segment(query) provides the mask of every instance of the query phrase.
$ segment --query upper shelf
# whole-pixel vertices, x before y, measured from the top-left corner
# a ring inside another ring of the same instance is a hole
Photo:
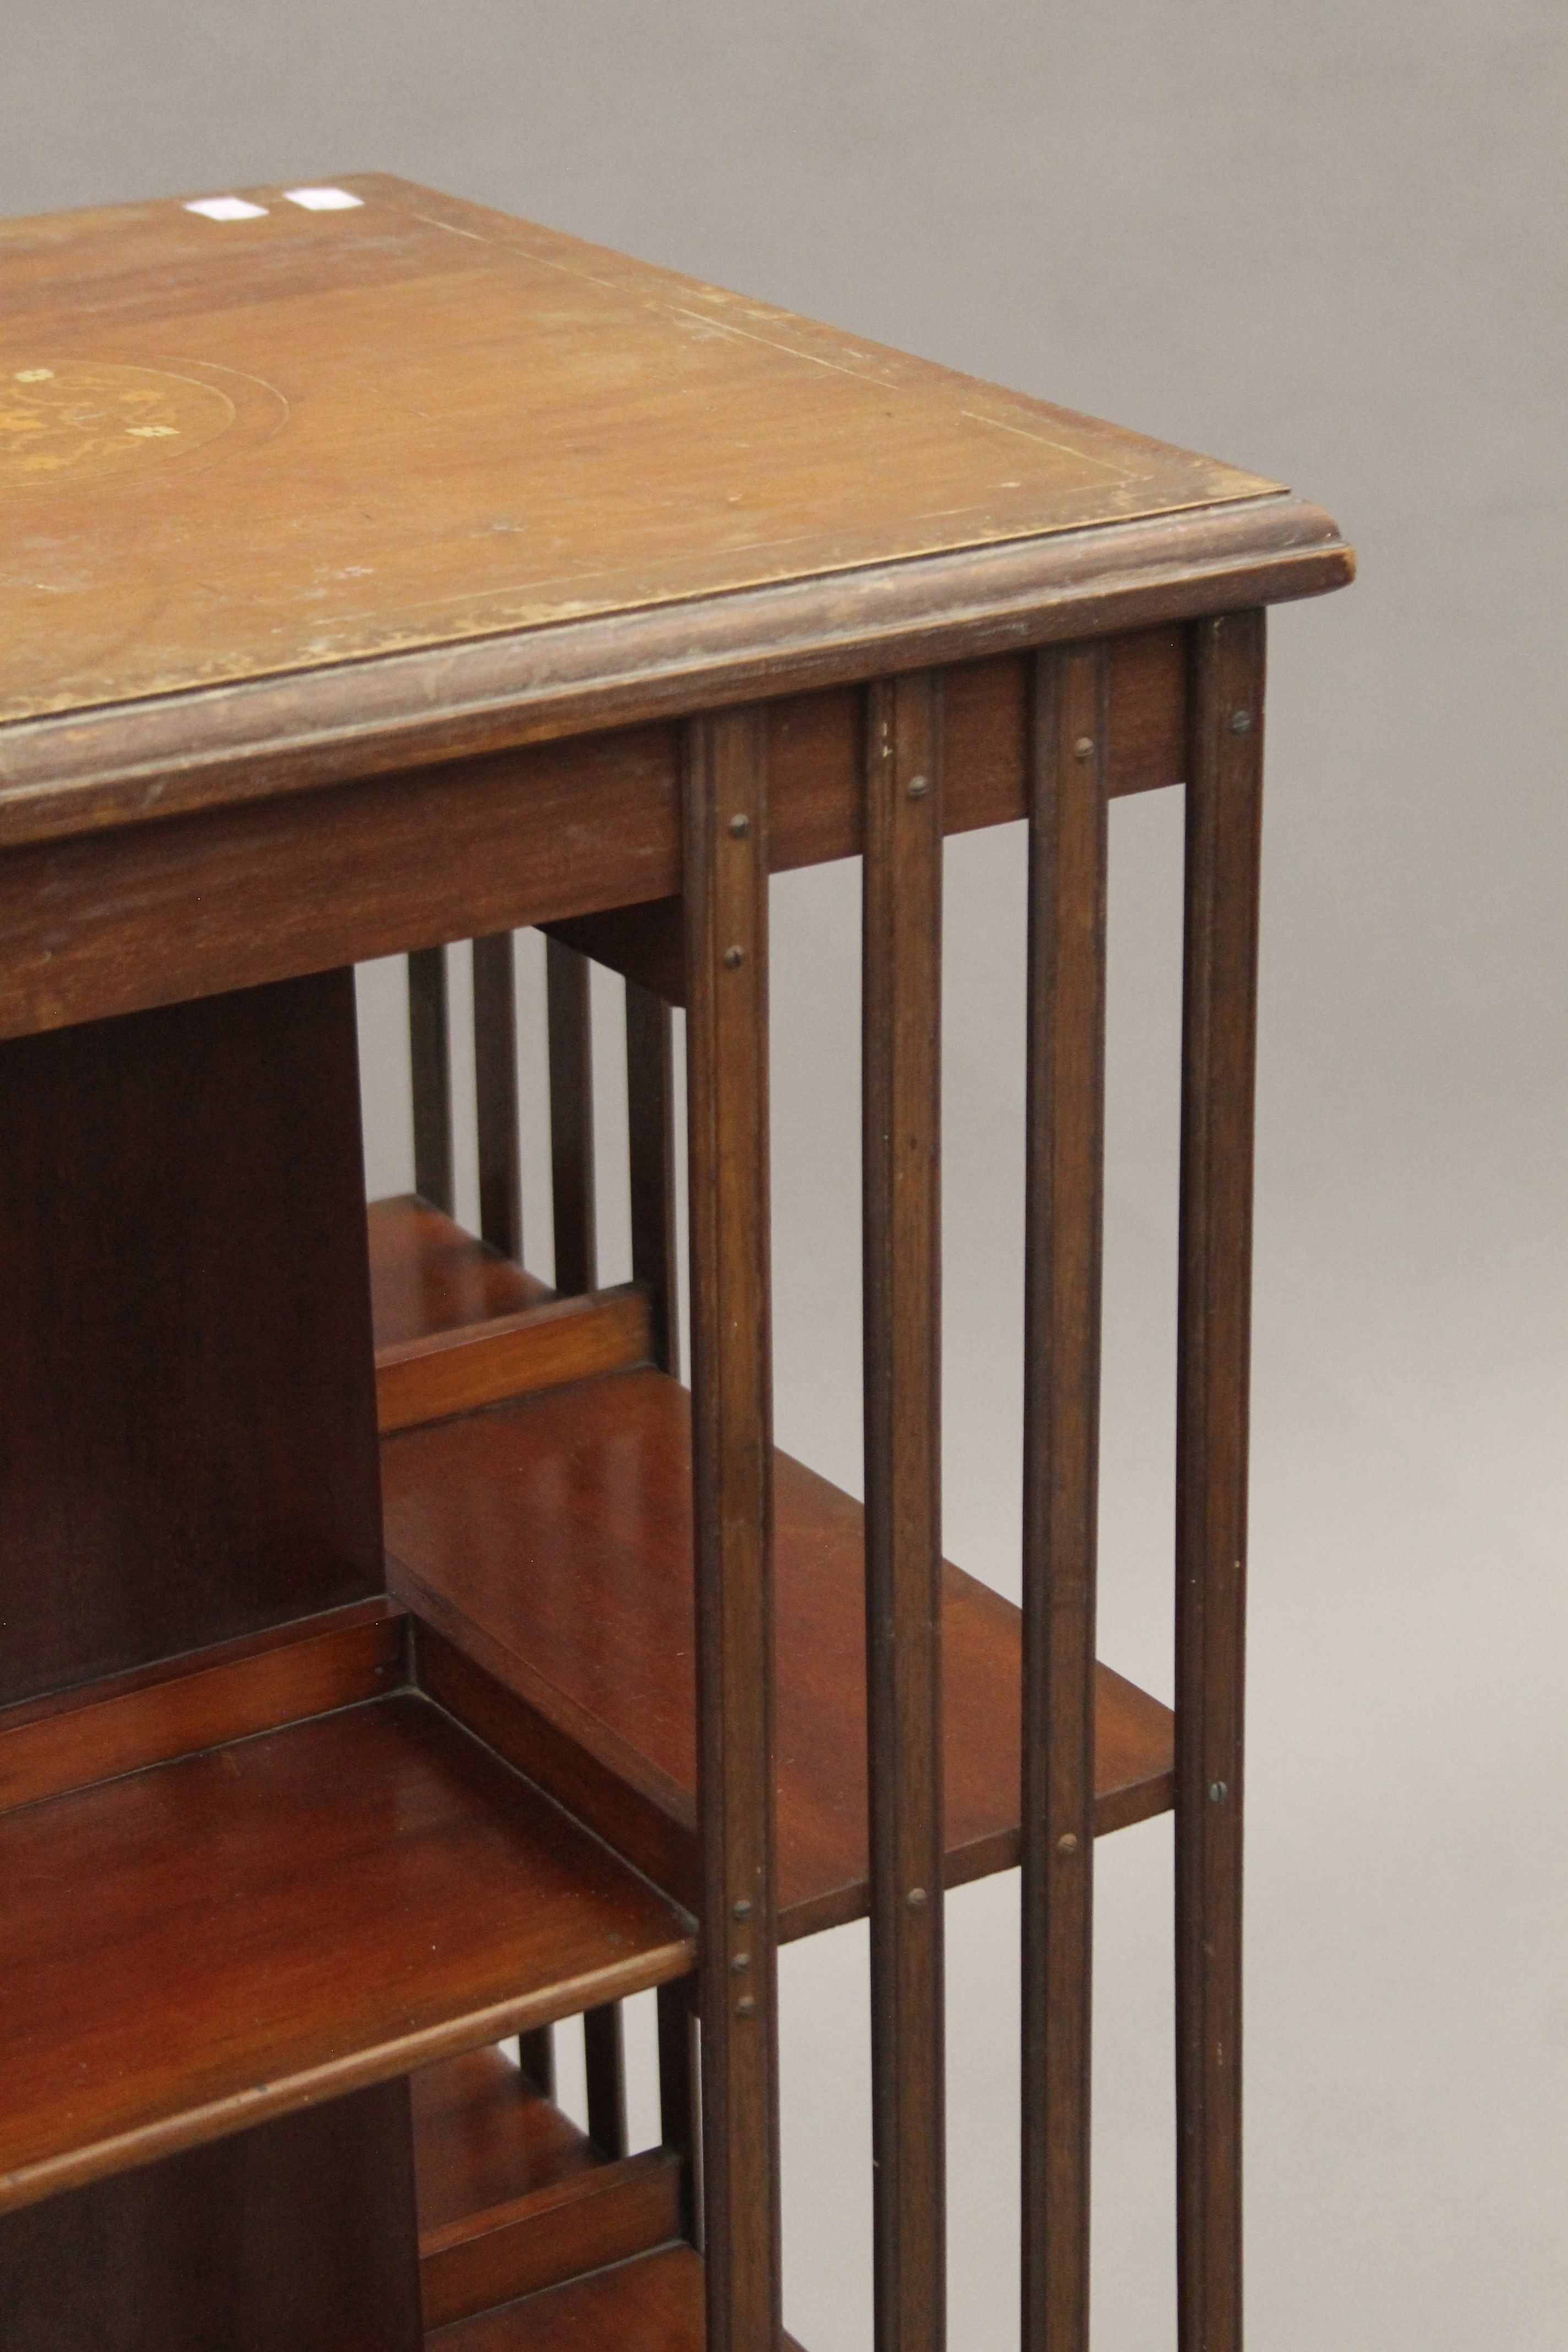
[[[32,1803],[0,1819],[0,2210],[5,2210],[682,1973],[692,1964],[687,1924],[652,1890],[424,1699],[405,1692]]]
[[[437,737],[455,709],[489,716],[464,748],[525,740],[517,714],[578,682],[595,726],[649,713],[679,674],[747,671],[739,691],[777,690],[795,659],[866,637],[922,635],[945,620],[966,644],[989,611],[1016,613],[1149,579],[1226,578],[1232,604],[1317,591],[1349,576],[1332,523],[1259,477],[893,352],[768,306],[389,177],[347,179],[328,209],[308,209],[275,187],[245,191],[237,216],[214,218],[176,199],[14,222],[0,231],[0,491],[8,557],[0,588],[0,781],[89,784],[111,757],[171,760],[158,702],[242,687],[179,721],[205,761],[268,753],[266,771],[227,780],[246,798],[279,790],[288,763],[329,735]],[[635,677],[642,708],[612,703]],[[379,739],[370,765],[398,764]],[[725,699],[704,683],[687,700]]]

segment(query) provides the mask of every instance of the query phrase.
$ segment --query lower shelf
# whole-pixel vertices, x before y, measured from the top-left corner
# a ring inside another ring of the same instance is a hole
[[[426,2339],[427,2352],[701,2352],[706,2339],[701,2257],[687,2245],[672,2245],[431,2333]],[[787,2335],[783,2340],[785,2352],[801,2352]]]
[[[38,2199],[687,1972],[694,1952],[686,1921],[668,1904],[420,1696],[405,1691],[30,1804],[0,1818],[0,2211]]]
[[[396,1593],[443,1642],[420,1642],[420,1677],[446,1704],[680,1900],[694,1903],[697,1875],[689,1393],[668,1375],[644,1369],[593,1380],[387,1438],[382,1449],[389,1575]],[[859,1916],[868,1903],[862,1509],[854,1500],[782,1454],[774,1458],[780,1933],[796,1937]],[[944,1694],[947,1867],[950,1885],[1013,1865],[1019,1843],[1021,1619],[1010,1602],[952,1567],[944,1580]],[[1104,1667],[1099,1669],[1095,1743],[1097,1828],[1109,1831],[1167,1809],[1173,1801],[1173,1718],[1159,1703]]]
[[[420,2237],[421,2287],[426,2326],[438,2326],[556,2285],[669,2243],[681,2228],[681,2167],[674,2153],[658,2149],[621,2159],[606,2159],[499,2049],[475,2053],[415,2074],[412,2084]]]

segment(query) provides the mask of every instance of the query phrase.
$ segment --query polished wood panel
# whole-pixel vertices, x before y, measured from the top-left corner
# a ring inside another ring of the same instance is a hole
[[[12,223],[0,235],[0,292],[15,367],[0,468],[16,585],[0,591],[0,719],[76,709],[607,613],[675,603],[935,552],[1269,495],[1264,480],[560,235],[378,174],[353,180],[358,207],[313,215],[258,191],[261,217],[217,225],[172,201]],[[214,602],[199,551],[224,542],[246,548],[245,595]]]
[[[941,1111],[942,778],[940,674],[916,675],[871,688],[867,699],[862,980],[866,1643],[870,1851],[870,1933],[875,2340],[879,2352],[941,2352],[946,2339],[943,1926],[944,1855],[941,1450]]]
[[[393,1588],[493,1677],[435,1683],[438,1696],[664,1885],[695,1900],[695,1783],[689,1398],[662,1374],[641,1370],[389,1439],[383,1452]],[[863,1517],[858,1503],[783,1454],[774,1468],[781,1927],[787,1938],[863,1915],[867,1902]],[[1019,1613],[987,1588],[950,1567],[943,1576],[947,1882],[953,1885],[1019,1861]],[[1172,1717],[1160,1704],[1102,1667],[1096,1686],[1096,1828],[1108,1831],[1167,1809],[1172,1801]],[[475,1715],[503,1682],[519,1695],[510,1714]]]
[[[472,949],[473,1007],[480,1235],[483,1241],[520,1265],[524,1255],[521,1186],[515,957],[511,932],[506,931],[474,940]]]
[[[699,1827],[702,2196],[708,2343],[713,2352],[773,2352],[781,2333],[773,1549],[768,1054],[768,792],[765,724],[755,709],[693,719],[685,744],[682,825],[689,993],[687,1055],[692,1382],[690,1460],[694,1550],[696,1770]]]
[[[1024,1532],[1024,1794],[1022,1909],[1022,2344],[1026,2352],[1089,2352],[1089,2135],[1097,1528],[1100,1350],[1108,832],[1106,779],[1112,680],[1105,648],[1092,646],[1041,655],[1037,671],[1029,887]]]
[[[489,1319],[520,1315],[553,1298],[550,1288],[415,1196],[399,1196],[371,1202],[367,1212],[374,1337],[377,1352],[405,1347],[431,1335],[455,1331]]]
[[[7,2352],[422,2352],[407,2085],[394,2079],[0,2218],[0,2332]]]
[[[1176,1958],[1179,2342],[1183,2352],[1239,2352],[1242,2341],[1241,2078],[1243,1734],[1254,1097],[1265,649],[1264,614],[1252,611],[1192,631],[1192,747],[1187,800],[1177,1413],[1176,1665]]]
[[[66,1691],[0,1710],[0,1812],[380,1696],[406,1679],[405,1618],[393,1601],[380,1598]]]
[[[703,2261],[689,2246],[671,2246],[436,2332],[428,2339],[428,2352],[706,2352]],[[801,2352],[793,2336],[782,2336],[782,2352]]]
[[[528,1392],[650,1362],[655,1350],[649,1296],[637,1285],[617,1289],[549,1301],[518,1314],[435,1333],[377,1350],[376,1386],[379,1426],[386,1433],[501,1402]]]
[[[467,2047],[686,1971],[691,1952],[681,1919],[597,1844],[419,1698],[405,1696],[355,1708],[26,1809],[0,1821],[0,1968],[6,1988],[0,2051],[6,2095],[0,2125],[0,2207],[20,2205]]]
[[[5,1045],[0,1056],[0,1282],[7,1339],[0,1427],[0,1701],[19,1700],[372,1595],[383,1587],[352,975],[340,972]]]

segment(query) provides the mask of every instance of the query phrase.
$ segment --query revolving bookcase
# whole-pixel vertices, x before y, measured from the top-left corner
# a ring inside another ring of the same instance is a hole
[[[1239,1996],[1247,1297],[1264,607],[1351,577],[1333,523],[1275,485],[395,179],[24,220],[0,232],[0,1258],[6,1334],[0,1468],[0,2336],[9,2352],[771,2351],[781,2335],[775,2000],[778,1943],[869,1915],[879,2352],[933,2352],[943,2339],[942,1889],[990,1872],[1023,1871],[1023,2341],[1034,2352],[1087,2345],[1090,1895],[1094,1836],[1175,1807],[1180,2315],[1184,2352],[1240,2344]],[[1107,801],[1180,786],[1187,805],[1174,1715],[1094,1660]],[[1024,1610],[941,1559],[938,1114],[942,836],[1023,818],[1030,839]],[[771,1446],[767,1023],[768,874],[855,856],[864,867],[865,1507]],[[365,1206],[353,967],[406,956],[416,1192]],[[633,1280],[598,1282],[589,961],[625,977]],[[513,934],[546,931],[553,1279],[524,1271]],[[455,1219],[451,954],[472,956],[479,1230]],[[657,1988],[662,2145],[627,2152],[619,2000]],[[583,2018],[588,2130],[554,2103],[552,2028]],[[680,1380],[675,1144],[688,1134],[690,1387]]]

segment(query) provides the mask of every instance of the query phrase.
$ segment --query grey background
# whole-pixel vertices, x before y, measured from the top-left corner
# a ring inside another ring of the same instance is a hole
[[[1274,2352],[1561,2347],[1568,2331],[1563,2217],[1568,2107],[1564,1512],[1564,806],[1562,784],[1563,91],[1568,19],[1542,0],[1065,5],[615,5],[549,8],[495,0],[5,2],[0,205],[8,213],[383,167],[428,180],[1273,474],[1331,505],[1363,550],[1362,584],[1274,623],[1261,1047],[1249,1854],[1249,2302],[1253,2342]],[[1179,810],[1164,794],[1115,811],[1103,1655],[1167,1690]],[[1006,1588],[1016,1577],[1021,923],[1019,841],[1009,832],[955,844],[949,857],[948,1539],[952,1557]],[[779,1423],[782,1441],[851,1486],[858,1483],[854,871],[836,869],[775,886]],[[1152,1824],[1101,1845],[1096,2342],[1126,2352],[1170,2345],[1169,1827]],[[863,1941],[847,1931],[785,1958],[788,2316],[812,2352],[868,2341]],[[1012,1887],[997,1881],[952,1903],[954,2344],[1005,2346],[1012,2330]],[[365,979],[369,1160],[377,1190],[408,1181],[395,991],[384,971]],[[624,1209],[605,1152],[611,1272]]]

